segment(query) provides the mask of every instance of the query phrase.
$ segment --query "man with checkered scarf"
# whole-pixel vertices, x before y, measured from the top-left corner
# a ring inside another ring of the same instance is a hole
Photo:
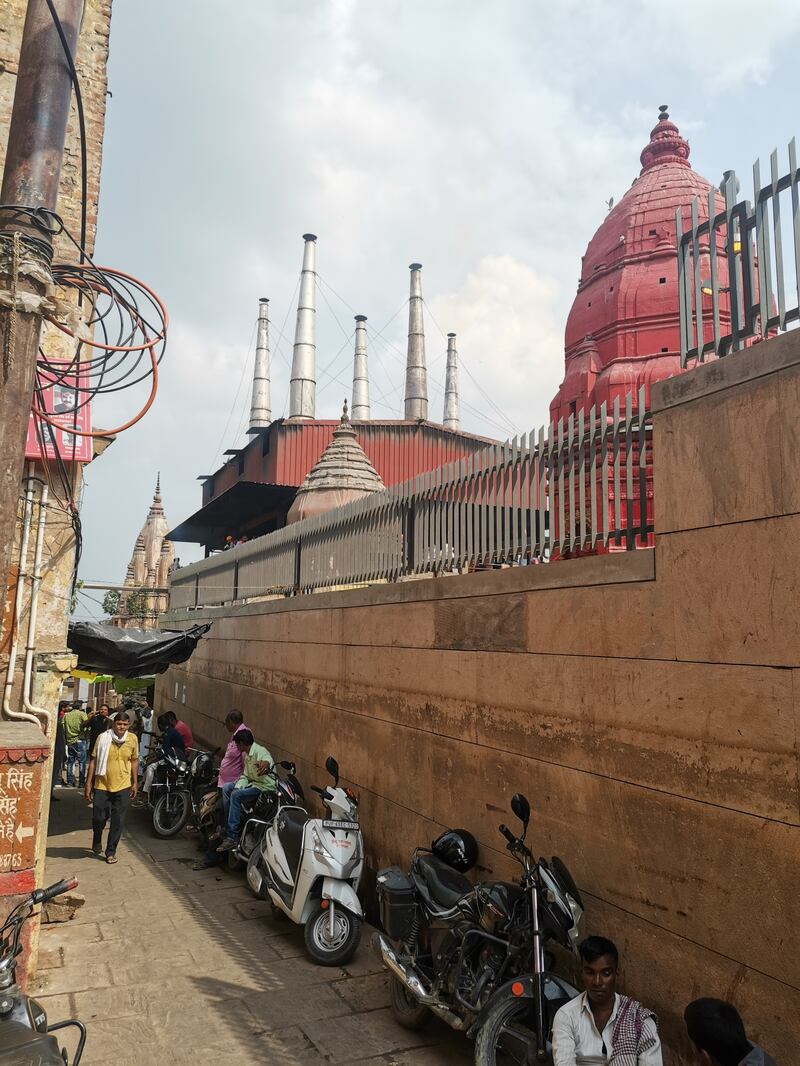
[[[600,936],[590,936],[580,944],[581,974],[585,991],[559,1010],[554,1019],[552,1040],[554,1066],[663,1066],[661,1047],[655,1014],[637,1001],[616,992],[619,967],[619,953],[612,941]]]

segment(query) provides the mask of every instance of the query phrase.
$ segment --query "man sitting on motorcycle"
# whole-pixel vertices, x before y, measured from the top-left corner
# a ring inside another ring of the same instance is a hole
[[[217,850],[221,852],[232,850],[237,843],[241,819],[241,806],[244,801],[253,798],[263,791],[274,791],[276,787],[275,781],[270,772],[273,766],[273,760],[266,748],[255,743],[253,735],[249,729],[244,728],[237,731],[234,738],[237,746],[244,756],[243,775],[236,782],[230,782],[223,787],[223,797],[228,809],[227,834],[226,838]]]
[[[586,1066],[610,1062],[629,1063],[639,1066],[662,1066],[662,1053],[655,1014],[637,1001],[616,992],[619,969],[618,949],[608,938],[590,935],[579,946],[582,979],[585,991],[557,1011],[554,1019],[552,1037],[554,1066]]]

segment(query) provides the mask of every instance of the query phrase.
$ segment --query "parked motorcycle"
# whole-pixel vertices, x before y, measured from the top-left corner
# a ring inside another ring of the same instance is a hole
[[[433,1012],[455,1029],[477,1037],[475,1062],[480,1066],[547,1061],[549,1036],[555,1011],[578,992],[574,987],[545,969],[544,942],[549,939],[575,950],[583,904],[569,872],[559,858],[534,860],[525,842],[531,809],[525,796],[515,794],[511,808],[524,825],[520,838],[503,825],[499,826],[510,852],[524,867],[519,883],[487,882],[472,884],[464,875],[477,861],[477,844],[473,836],[465,830],[447,830],[427,849],[415,850],[408,875],[398,867],[385,868],[376,875],[381,918],[386,935],[375,933],[372,947],[390,973],[390,1000],[396,1019],[407,1028],[421,1028]]]
[[[339,768],[335,759],[329,756],[325,767],[334,780],[334,787],[312,787],[329,810],[330,818],[315,819],[299,806],[283,806],[272,825],[268,827],[255,858],[248,864],[248,883],[257,895],[271,900],[275,912],[288,916],[296,924],[303,925],[306,950],[312,960],[322,965],[341,965],[353,956],[360,942],[363,912],[357,893],[363,869],[363,842],[358,819],[358,800],[352,789],[339,787]]]
[[[205,752],[198,752],[190,762],[171,750],[160,755],[155,764],[155,769],[148,784],[147,795],[148,802],[152,809],[153,828],[157,835],[163,838],[174,837],[192,819],[199,829],[200,816],[209,809],[205,798],[216,791],[212,756]]]
[[[239,836],[235,847],[227,853],[229,865],[234,869],[243,863],[248,863],[252,855],[256,853],[268,826],[273,822],[280,809],[286,806],[302,808],[305,802],[305,796],[301,785],[296,776],[296,765],[288,761],[281,761],[272,768],[271,775],[275,782],[276,787],[274,791],[263,791],[251,800],[245,800],[241,807],[241,822]],[[278,765],[286,772],[286,778],[279,776],[277,770]]]
[[[14,1066],[70,1066],[67,1050],[61,1047],[53,1033],[69,1027],[77,1028],[79,1036],[78,1043],[71,1065],[78,1066],[85,1046],[86,1028],[80,1021],[72,1020],[48,1024],[46,1012],[40,1003],[24,994],[16,982],[16,960],[21,952],[20,937],[23,925],[33,915],[34,907],[75,888],[78,882],[72,878],[52,885],[48,888],[35,890],[13,909],[0,930],[0,1064]]]

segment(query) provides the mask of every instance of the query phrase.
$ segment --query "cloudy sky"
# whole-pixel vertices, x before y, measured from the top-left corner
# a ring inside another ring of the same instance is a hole
[[[733,166],[749,192],[752,162],[795,135],[800,6],[793,0],[763,0],[759,8],[742,0],[559,0],[244,0],[114,0],[106,139],[96,260],[134,273],[157,289],[170,308],[171,330],[156,407],[85,472],[83,579],[121,580],[160,469],[167,518],[174,526],[200,506],[198,475],[219,467],[222,450],[242,442],[248,408],[258,297],[270,297],[273,417],[285,415],[302,233],[318,234],[318,416],[335,417],[350,390],[353,313],[367,314],[374,417],[401,415],[409,262],[423,262],[431,418],[441,419],[446,331],[458,333],[465,429],[503,438],[542,423],[563,371],[563,332],[586,244],[604,216],[608,197],[620,199],[639,170],[638,158],[663,102],[691,145],[693,167],[712,181]],[[133,389],[93,413],[98,426],[135,409],[141,398]],[[191,547],[179,547],[183,562],[195,557]]]

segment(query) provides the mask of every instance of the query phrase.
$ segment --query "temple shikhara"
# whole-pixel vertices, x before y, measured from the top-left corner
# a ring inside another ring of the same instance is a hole
[[[168,598],[166,592],[168,576],[175,559],[174,544],[165,538],[169,528],[162,503],[159,473],[157,479],[153,499],[144,523],[137,537],[115,614],[111,617],[111,624],[120,627],[157,628],[158,614],[166,609]]]
[[[662,105],[657,123],[641,155],[641,172],[627,192],[610,211],[589,243],[582,261],[579,287],[565,329],[565,377],[549,408],[552,422],[606,401],[610,412],[614,400],[643,387],[648,405],[651,384],[681,372],[676,241],[676,210],[680,208],[688,222],[691,201],[699,199],[699,221],[707,218],[710,183],[689,167],[690,147]],[[727,280],[727,262],[722,244],[716,249],[718,277]],[[726,296],[721,300],[720,319],[724,330],[731,319]],[[714,190],[715,212],[725,209],[723,196]]]

